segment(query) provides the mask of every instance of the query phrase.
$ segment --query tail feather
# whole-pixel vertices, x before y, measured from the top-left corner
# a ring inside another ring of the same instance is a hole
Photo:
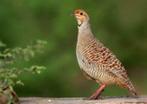
[[[136,90],[133,85],[131,81],[130,80],[127,84],[127,88],[132,95],[132,96],[137,97],[138,95]]]
[[[119,80],[118,85],[124,88],[128,89],[128,90],[132,96],[137,97],[138,96],[137,92],[132,83],[129,79],[125,81],[124,82],[120,81]]]

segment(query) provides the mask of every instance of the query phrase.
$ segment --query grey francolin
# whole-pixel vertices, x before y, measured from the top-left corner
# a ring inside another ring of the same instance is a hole
[[[116,84],[124,88],[128,89],[130,93],[134,96],[138,96],[137,95],[136,91],[133,85],[127,75],[127,73],[125,69],[121,63],[111,51],[103,45],[100,41],[96,39],[91,30],[89,22],[89,17],[87,13],[84,10],[78,9],[74,11],[74,15],[77,21],[78,25],[78,36],[77,40],[76,53],[78,62],[81,69],[89,78],[95,80],[98,84],[99,82],[100,86],[96,91],[96,92],[89,97],[89,99],[98,99],[98,98],[106,86],[112,84]]]

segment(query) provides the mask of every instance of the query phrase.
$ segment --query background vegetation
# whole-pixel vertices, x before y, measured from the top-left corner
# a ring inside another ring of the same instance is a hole
[[[147,81],[146,83],[147,75],[147,11],[147,0],[57,0],[0,0],[0,40],[7,44],[8,48],[21,47],[25,46],[34,41],[40,39],[45,40],[49,43],[45,50],[44,54],[39,55],[28,62],[19,62],[19,66],[29,66],[35,64],[48,67],[40,75],[24,74],[18,77],[24,82],[25,86],[16,86],[15,89],[16,93],[20,96],[47,96],[51,97],[78,96],[89,96],[98,86],[95,82],[86,80],[79,69],[76,58],[75,54],[75,50],[77,34],[77,27],[75,19],[69,14],[73,13],[74,9],[81,8],[87,11],[91,18],[91,24],[93,31],[97,38],[103,42],[108,47],[113,51],[122,62],[128,71],[130,77],[134,83],[136,87],[141,94],[147,94]],[[105,91],[104,95],[124,95],[128,92],[115,86],[109,86]]]

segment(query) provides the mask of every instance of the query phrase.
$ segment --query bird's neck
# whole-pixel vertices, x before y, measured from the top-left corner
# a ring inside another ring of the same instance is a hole
[[[80,33],[87,32],[91,32],[90,26],[89,22],[83,22],[82,24],[78,26],[78,32]]]
[[[85,38],[89,39],[87,38],[93,38],[94,37],[90,27],[90,25],[88,21],[87,22],[83,22],[79,27],[78,25],[78,40],[82,38],[83,39],[87,39]]]

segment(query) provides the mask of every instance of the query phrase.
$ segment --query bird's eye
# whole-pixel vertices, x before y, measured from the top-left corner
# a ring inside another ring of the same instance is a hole
[[[82,11],[80,14],[81,15],[83,15]]]

